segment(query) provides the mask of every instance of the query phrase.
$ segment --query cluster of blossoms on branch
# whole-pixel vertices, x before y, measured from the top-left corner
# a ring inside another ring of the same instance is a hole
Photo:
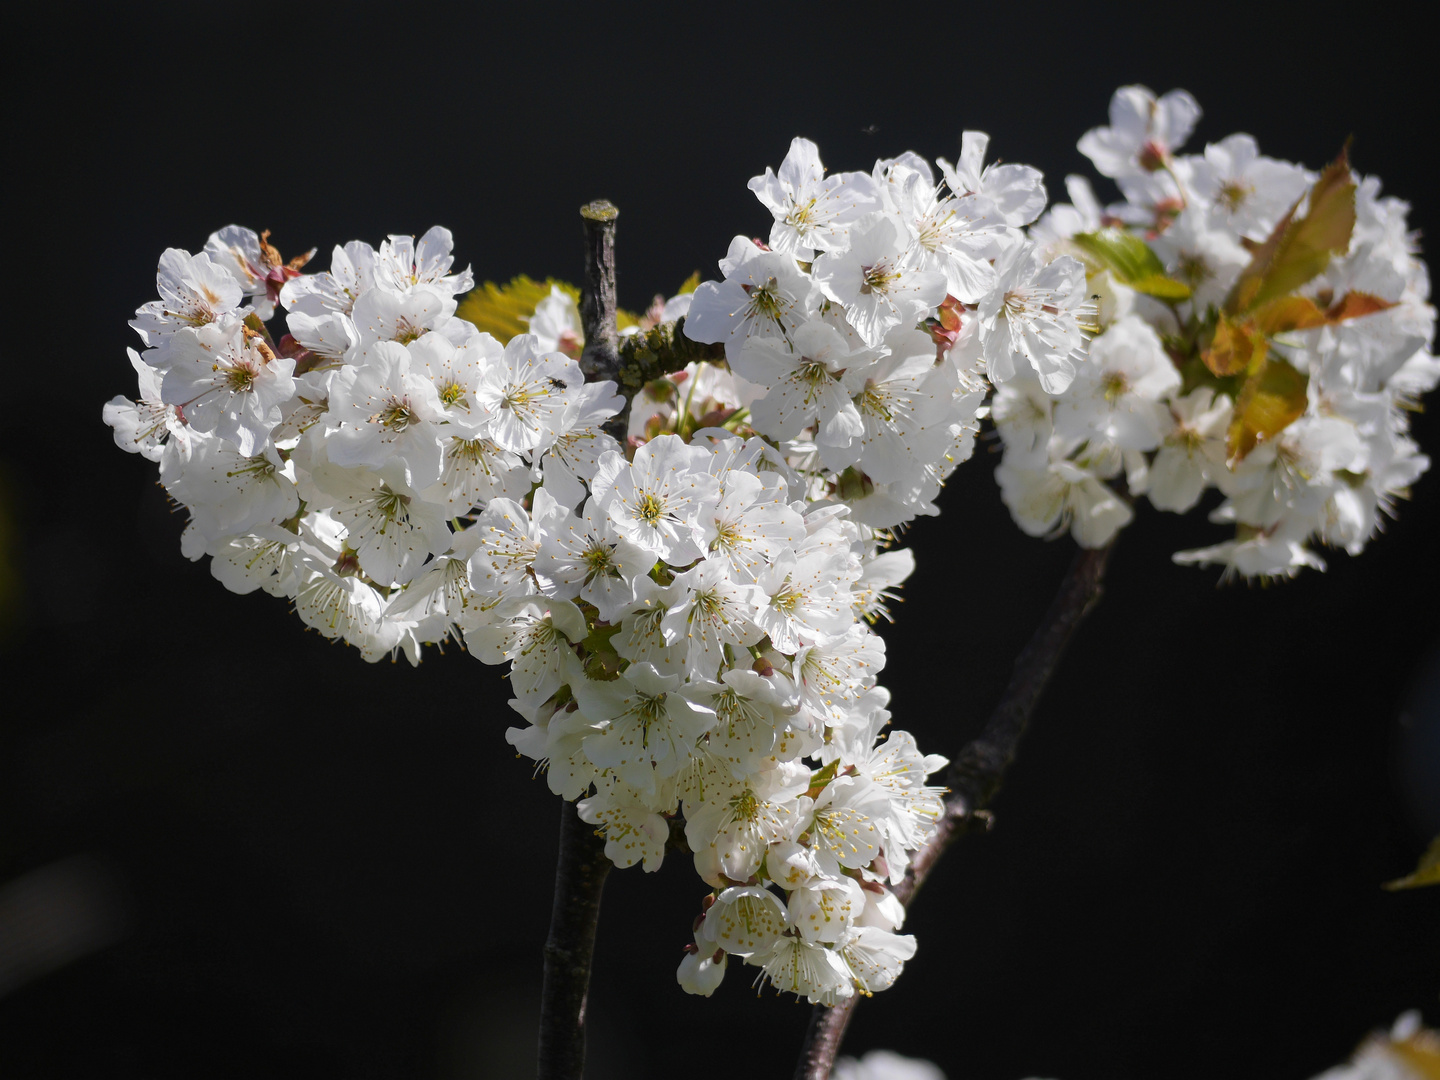
[[[947,476],[971,454],[988,387],[985,372],[1025,370],[1062,387],[1084,354],[1084,326],[1093,311],[1086,298],[1083,266],[1072,257],[1044,258],[1021,232],[1046,205],[1041,173],[1023,165],[984,166],[987,136],[966,132],[958,165],[939,160],[939,171],[913,153],[877,162],[872,172],[825,174],[814,144],[797,138],[782,165],[749,183],[774,218],[767,244],[737,235],[719,266],[724,280],[701,283],[689,301],[683,331],[692,340],[724,346],[725,366],[697,365],[683,373],[677,386],[646,389],[632,408],[632,433],[643,435],[672,423],[682,398],[691,410],[733,409],[783,457],[811,501],[846,505],[852,520],[872,529],[889,529],[938,511],[934,502]]]
[[[998,381],[991,410],[1005,450],[996,479],[1018,525],[1033,536],[1069,530],[1082,545],[1100,547],[1133,518],[1132,501],[1143,495],[1158,509],[1184,514],[1212,487],[1223,495],[1210,520],[1233,525],[1234,539],[1175,555],[1180,562],[1217,563],[1245,577],[1291,576],[1304,566],[1325,567],[1309,545],[1316,541],[1358,554],[1430,462],[1408,435],[1409,413],[1440,378],[1440,364],[1431,353],[1435,322],[1426,268],[1406,227],[1406,203],[1380,194],[1379,180],[1354,175],[1344,154],[1320,174],[1261,155],[1253,137],[1236,133],[1191,156],[1177,153],[1201,113],[1191,95],[1176,90],[1157,99],[1148,89],[1132,86],[1116,91],[1108,125],[1088,132],[1078,144],[1101,174],[1116,181],[1125,201],[1102,207],[1084,177],[1066,178],[1071,203],[1054,206],[1029,232],[1043,250],[1082,260],[1100,313],[1088,360],[1064,389],[1030,376]]]
[[[232,225],[212,235],[201,253],[164,252],[155,300],[137,311],[139,401],[116,398],[104,410],[119,445],[159,462],[161,483],[190,516],[181,545],[231,590],[288,597],[304,623],[374,659],[458,639],[483,662],[508,666],[520,725],[506,737],[601,834],[614,864],[655,870],[669,849],[686,848],[708,886],[678,978],[688,991],[711,994],[734,955],[778,988],[827,1004],[888,988],[916,948],[892,891],[943,813],[942,790],[925,781],[946,763],[888,724],[884,640],[870,628],[914,565],[894,531],[935,508],[945,478],[968,457],[988,409],[1004,441],[1001,492],[1026,532],[1070,526],[1082,544],[1101,545],[1130,517],[1133,496],[1183,511],[1215,484],[1240,539],[1194,556],[1224,560],[1246,573],[1284,573],[1307,561],[1310,534],[1357,549],[1374,530],[1376,512],[1423,468],[1399,408],[1437,379],[1423,271],[1403,230],[1403,208],[1338,164],[1317,178],[1260,157],[1241,135],[1191,161],[1172,154],[1195,117],[1188,96],[1117,93],[1113,124],[1081,141],[1129,200],[1102,212],[1080,180],[1069,184],[1075,204],[1051,210],[1036,169],[985,163],[987,136],[965,132],[957,164],[905,154],[862,172],[826,174],[813,143],[796,138],[782,164],[749,184],[773,220],[767,241],[735,237],[715,279],[656,303],[634,330],[665,329],[706,357],[621,394],[613,381],[585,381],[574,291],[558,286],[527,304],[524,331],[493,336],[468,319],[471,273],[454,271],[448,230],[334,248],[328,273],[304,274],[309,255],[286,263],[265,235]],[[285,309],[285,333],[270,334],[277,303]]]
[[[162,484],[190,515],[182,545],[231,589],[287,596],[308,625],[357,646],[370,658],[458,636],[480,660],[509,666],[516,708],[528,721],[507,738],[546,767],[548,782],[606,835],[606,852],[619,865],[658,866],[678,822],[711,893],[702,950],[687,954],[681,979],[690,989],[712,990],[730,952],[761,964],[776,986],[826,999],[886,988],[914,949],[886,883],[898,880],[940,811],[940,793],[924,781],[944,760],[922,755],[903,731],[880,738],[888,695],[876,685],[885,645],[864,620],[885,610],[883,585],[908,573],[909,558],[881,552],[885,538],[849,519],[845,505],[806,500],[804,481],[756,434],[723,424],[621,444],[601,429],[626,404],[609,382],[584,383],[576,360],[525,333],[503,344],[454,314],[469,273],[454,274],[445,231],[336,249],[329,274],[303,275],[253,231],[232,227],[213,235],[204,253],[166,252],[158,276],[161,299],[139,309],[141,400],[115,399],[105,409],[120,445],[159,461]],[[276,300],[287,309],[287,333],[274,342],[262,316]]]

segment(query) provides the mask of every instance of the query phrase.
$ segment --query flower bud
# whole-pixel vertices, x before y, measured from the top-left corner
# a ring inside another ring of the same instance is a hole
[[[709,997],[723,980],[728,957],[719,952],[713,956],[709,955],[702,957],[695,953],[686,953],[677,970],[677,982],[688,993]]]

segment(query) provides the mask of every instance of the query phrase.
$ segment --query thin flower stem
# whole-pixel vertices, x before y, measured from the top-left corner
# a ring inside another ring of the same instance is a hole
[[[916,854],[904,878],[892,891],[907,908],[943,852],[975,821],[988,819],[983,811],[996,794],[1030,718],[1076,628],[1101,596],[1101,585],[1111,547],[1080,551],[1072,562],[1041,624],[1016,659],[1010,682],[979,735],[962,749],[945,776],[951,791],[945,802],[945,811],[931,839]],[[860,995],[856,994],[837,1007],[814,1007],[793,1080],[827,1080]]]
[[[544,948],[544,972],[538,1057],[538,1080],[582,1080],[585,1054],[585,1017],[591,965],[603,887],[611,864],[604,852],[604,843],[592,827],[581,821],[572,803],[562,801],[559,850],[550,928]]]

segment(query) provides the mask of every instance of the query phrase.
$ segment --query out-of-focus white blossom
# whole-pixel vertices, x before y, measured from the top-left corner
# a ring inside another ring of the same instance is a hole
[[[871,1050],[858,1059],[843,1057],[837,1060],[832,1075],[835,1080],[946,1080],[944,1073],[929,1061],[908,1057],[886,1050]]]

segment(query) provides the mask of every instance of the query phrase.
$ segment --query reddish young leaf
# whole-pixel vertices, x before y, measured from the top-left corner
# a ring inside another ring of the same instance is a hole
[[[1332,324],[1385,310],[1395,306],[1395,303],[1363,292],[1349,292],[1326,311],[1326,320]]]

